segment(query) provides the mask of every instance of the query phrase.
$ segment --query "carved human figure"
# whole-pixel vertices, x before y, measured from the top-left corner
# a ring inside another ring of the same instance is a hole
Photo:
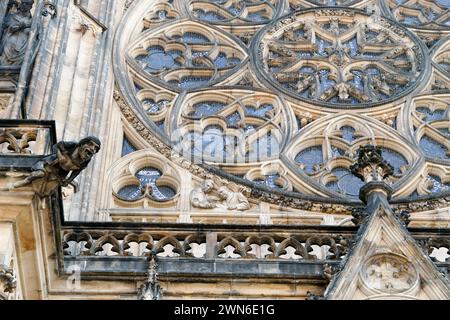
[[[218,193],[219,197],[223,202],[223,206],[230,210],[235,210],[244,211],[250,209],[250,205],[246,197],[240,192],[235,192],[231,191],[228,187],[224,186],[223,186],[218,189]]]
[[[44,196],[49,195],[60,186],[66,186],[76,178],[82,170],[86,168],[92,157],[100,150],[101,144],[100,140],[95,137],[89,136],[77,142],[72,142],[62,141],[53,146],[53,150],[52,154],[46,157],[34,165],[32,169],[32,173],[25,179],[14,183],[13,188],[17,188],[28,185],[32,183],[40,195]]]
[[[202,208],[204,209],[209,208],[215,208],[216,204],[219,199],[215,196],[209,194],[213,191],[214,186],[214,182],[210,179],[206,179],[201,187],[194,188],[191,192],[190,196],[190,200],[193,207]]]
[[[22,64],[26,52],[28,39],[31,28],[32,19],[31,12],[34,0],[22,0],[16,12],[9,12],[5,19],[3,30],[3,36],[0,47],[0,65],[18,65]]]

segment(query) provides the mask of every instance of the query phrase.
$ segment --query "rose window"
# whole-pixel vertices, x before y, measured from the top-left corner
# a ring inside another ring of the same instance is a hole
[[[444,84],[450,82],[449,41],[445,40],[448,9],[435,1],[411,0],[401,1],[343,0],[172,0],[146,1],[135,0],[128,13],[135,21],[140,17],[142,24],[134,26],[123,24],[118,34],[114,65],[119,96],[125,101],[120,105],[126,124],[123,152],[124,158],[152,147],[171,163],[173,154],[177,155],[177,164],[184,168],[195,165],[240,185],[279,194],[331,198],[355,202],[363,183],[349,171],[360,147],[369,144],[381,147],[384,157],[395,169],[388,181],[394,190],[393,198],[423,197],[450,191],[450,121],[449,117],[450,91]],[[130,173],[114,191],[119,199],[173,199],[179,189],[165,182],[163,171],[149,162]],[[190,169],[193,176],[204,179],[199,170]],[[141,169],[152,175],[139,174]]]
[[[410,92],[420,77],[424,66],[423,53],[417,45],[415,37],[406,30],[395,25],[384,19],[377,19],[358,10],[343,12],[337,9],[324,12],[316,10],[301,11],[281,19],[278,23],[266,29],[257,39],[260,43],[256,69],[265,73],[270,84],[282,91],[298,99],[319,103],[327,106],[350,107],[366,106],[388,101]]]

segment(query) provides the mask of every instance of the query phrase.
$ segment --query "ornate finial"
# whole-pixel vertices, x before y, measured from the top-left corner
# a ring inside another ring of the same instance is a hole
[[[374,181],[380,182],[389,176],[393,174],[393,167],[383,159],[382,154],[382,149],[377,146],[367,145],[361,147],[358,152],[358,157],[357,162],[350,167],[351,172],[362,180],[366,183]]]
[[[147,279],[141,286],[138,290],[138,300],[161,300],[163,295],[158,279],[158,271],[157,273],[158,268],[157,257],[155,253],[151,252],[148,258],[149,264],[147,274]]]

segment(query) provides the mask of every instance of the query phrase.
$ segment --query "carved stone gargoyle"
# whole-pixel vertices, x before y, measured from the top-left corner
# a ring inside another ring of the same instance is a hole
[[[49,196],[61,186],[66,186],[74,180],[89,163],[94,155],[100,150],[101,144],[100,139],[90,136],[80,140],[79,142],[73,142],[61,141],[53,146],[52,153],[36,163],[32,168],[31,174],[24,179],[13,184],[9,189],[19,188],[25,186],[30,185],[37,194],[41,197]]]
[[[350,167],[351,172],[366,183],[374,181],[382,181],[389,176],[392,175],[394,170],[392,166],[383,159],[382,154],[382,149],[377,146],[367,145],[361,147],[358,152],[358,158],[355,164]]]

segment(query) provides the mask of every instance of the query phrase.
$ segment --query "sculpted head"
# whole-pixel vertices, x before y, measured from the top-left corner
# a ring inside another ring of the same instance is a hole
[[[227,199],[228,195],[230,191],[226,186],[223,186],[218,189],[218,196],[222,199],[224,200]]]
[[[98,138],[91,136],[90,136],[83,139],[78,143],[79,151],[78,151],[80,159],[83,161],[87,161],[91,159],[95,153],[96,154],[100,150],[101,144],[100,140]]]
[[[214,186],[214,184],[213,180],[209,179],[207,179],[206,181],[205,179],[202,189],[203,192],[207,193],[213,190]]]
[[[34,2],[34,0],[22,0],[20,5],[19,8],[20,11],[25,13],[30,12],[33,6]]]

